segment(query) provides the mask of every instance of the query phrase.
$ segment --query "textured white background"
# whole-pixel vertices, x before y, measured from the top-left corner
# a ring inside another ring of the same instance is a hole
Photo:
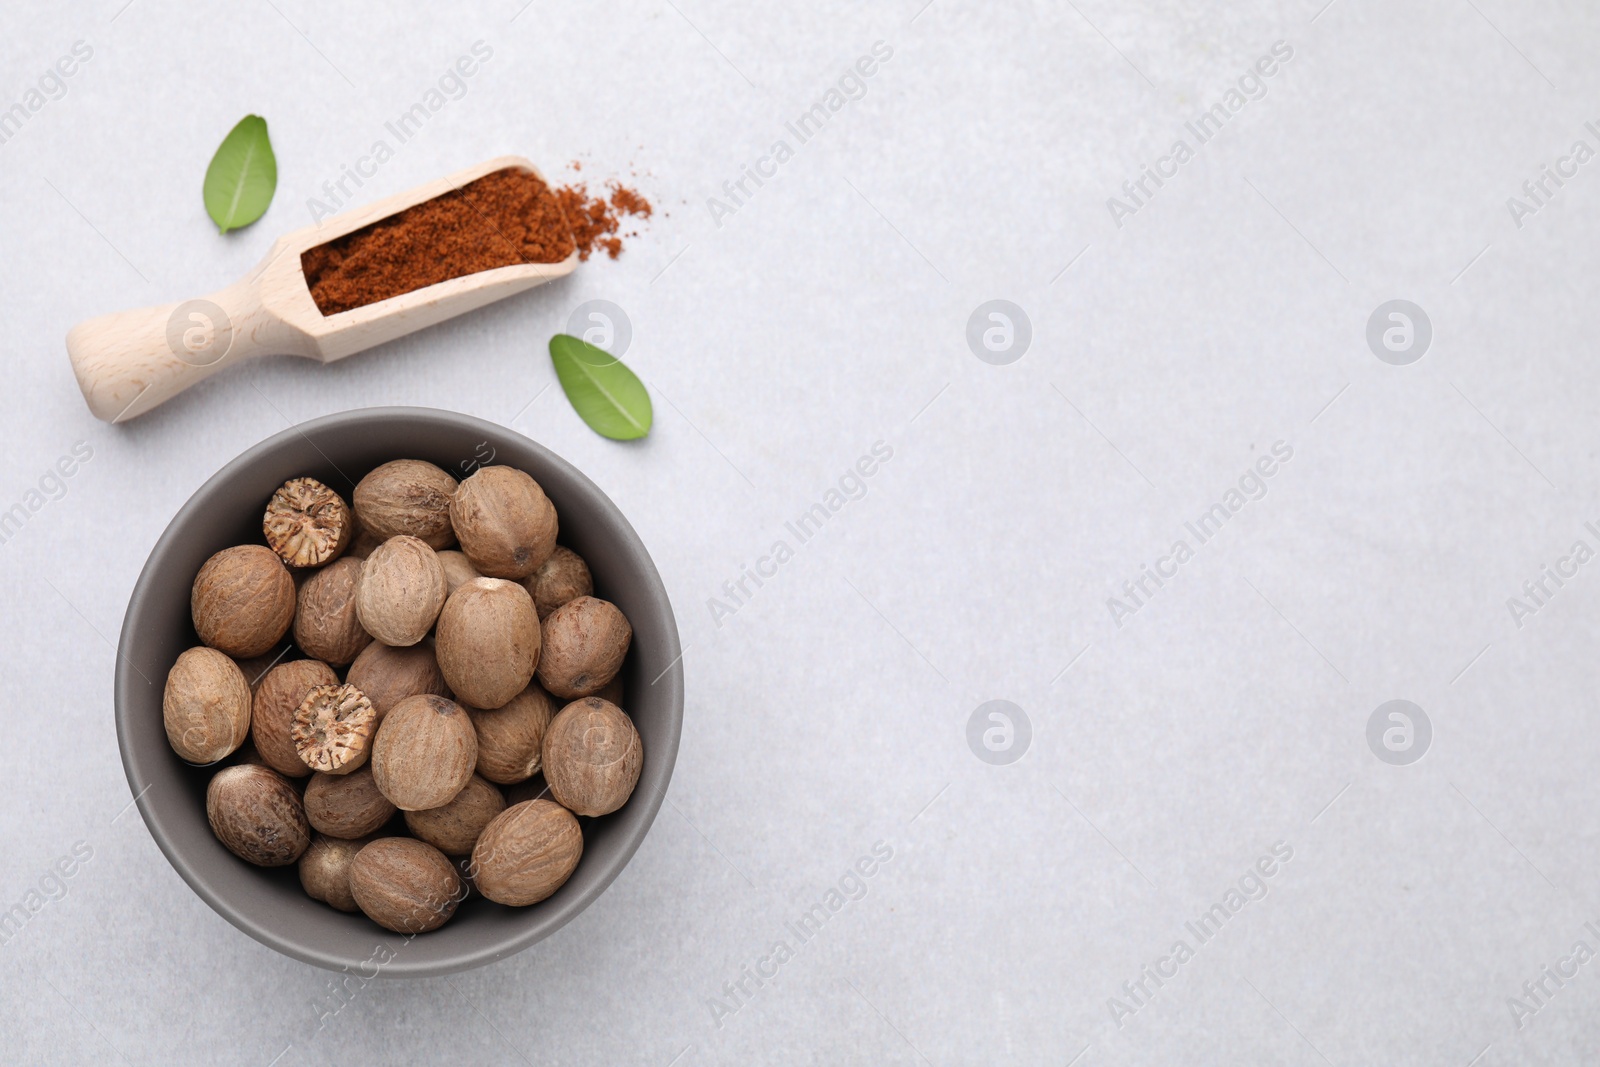
[[[1590,963],[1519,1030],[1506,1001],[1600,922],[1600,735],[1595,732],[1600,563],[1592,563],[1519,630],[1504,603],[1600,518],[1593,332],[1600,161],[1518,229],[1505,201],[1600,118],[1594,5],[1500,0],[1200,2],[745,4],[708,0],[435,4],[98,0],[0,13],[0,108],[81,39],[95,55],[0,153],[0,353],[5,371],[0,509],[17,501],[79,440],[95,457],[0,552],[3,591],[0,906],[21,900],[79,840],[94,856],[0,951],[0,1060],[19,1063],[587,1063],[1464,1064],[1577,1063],[1600,1041],[1600,963]],[[331,976],[262,948],[212,913],[172,872],[128,804],[111,718],[112,643],[143,558],[176,508],[223,461],[289,424],[353,406],[426,403],[506,422],[571,459],[617,499],[656,556],[688,645],[686,732],[668,803],[634,861],[601,900],[554,938],[502,964],[447,979],[374,984],[318,1031]],[[494,58],[358,195],[363,203],[503,152],[635,180],[661,211],[619,262],[593,261],[559,284],[331,367],[275,359],[229,372],[134,424],[112,430],[88,416],[65,361],[63,334],[82,317],[219,289],[310,216],[305,205],[480,38]],[[588,298],[616,301],[634,324],[627,359],[653,388],[657,425],[636,448],[598,439],[555,389],[544,342]],[[221,239],[203,214],[199,181],[220,137],[248,111],[268,118],[281,172],[273,208],[252,228]],[[1104,202],[1279,39],[1295,56],[1228,128],[1120,230]],[[1104,603],[1280,439],[1295,457],[1144,609],[1118,629]],[[752,601],[717,629],[705,604],[879,439],[895,457]],[[868,89],[720,228],[705,205],[879,39],[895,51]],[[715,1026],[709,1002],[880,839],[895,856],[749,1004]],[[1106,1005],[1279,840],[1294,858],[1120,1030]],[[1368,715],[1397,696],[1422,705],[1436,730],[1427,757],[1407,768],[1381,764],[1364,740]],[[1436,334],[1421,362],[1393,368],[1367,350],[1366,318],[1393,297],[1420,303]],[[1019,363],[988,366],[964,342],[967,316],[991,297],[1023,306],[1035,337]],[[1032,747],[1008,768],[981,763],[964,740],[972,709],[1001,697],[1031,718]]]

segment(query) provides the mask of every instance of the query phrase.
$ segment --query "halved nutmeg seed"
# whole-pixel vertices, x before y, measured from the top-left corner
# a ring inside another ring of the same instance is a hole
[[[268,505],[263,522],[265,537],[270,547],[290,566],[300,568],[319,566],[337,557],[348,545],[352,536],[354,524],[350,509],[341,497],[322,483],[309,477],[291,479],[276,491]]]
[[[364,694],[352,684],[321,685],[311,689],[293,717],[292,739],[300,757],[311,770],[337,775],[350,773],[365,764],[369,756],[378,718],[372,704]]]

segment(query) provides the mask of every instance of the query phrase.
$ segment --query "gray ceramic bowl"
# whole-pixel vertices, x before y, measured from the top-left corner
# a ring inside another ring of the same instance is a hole
[[[552,934],[596,899],[629,861],[652,823],[667,789],[680,738],[683,708],[680,640],[668,596],[649,554],[624,516],[602,491],[566,461],[513,431],[469,416],[422,408],[378,408],[333,415],[292,428],[250,449],[213,476],[176,515],[153,550],[133,593],[121,635],[115,686],[117,734],[128,782],[154,840],[183,879],[219,914],[260,942],[299,960],[322,967],[396,976],[429,976],[459,971],[504,958]],[[263,870],[235,858],[212,836],[204,810],[204,790],[213,771],[186,765],[170,750],[161,721],[164,677],[181,651],[198,643],[190,618],[189,597],[194,576],[210,554],[236,543],[262,543],[261,515],[272,492],[289,477],[313,475],[349,498],[355,481],[382,462],[397,458],[424,458],[463,478],[476,464],[501,463],[524,469],[539,482],[558,509],[561,541],[586,558],[600,596],[619,604],[634,626],[633,644],[624,669],[625,703],[644,741],[644,767],[634,795],[620,811],[601,819],[584,819],[585,850],[575,874],[552,898],[528,908],[510,908],[471,898],[442,929],[409,940],[307,898],[294,867]]]

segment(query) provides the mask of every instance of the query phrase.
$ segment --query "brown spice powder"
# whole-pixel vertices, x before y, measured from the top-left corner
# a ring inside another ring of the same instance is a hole
[[[531,172],[506,168],[303,253],[302,268],[314,302],[325,317],[449,280],[495,268],[528,263],[558,263],[576,251],[585,260],[597,246],[614,259],[621,253],[618,212],[649,217],[652,206],[634,191],[616,187],[611,202],[589,197],[583,185],[553,190]]]
[[[580,183],[556,189],[556,196],[565,215],[571,223],[581,259],[586,260],[597,247],[615,260],[622,252],[622,239],[617,234],[620,227],[620,216],[624,214],[648,217],[652,214],[652,205],[635,191],[614,184],[610,201],[602,197],[591,197],[585,185]]]
[[[650,217],[653,212],[652,204],[635,191],[619,185],[613,187],[613,193],[611,199],[612,206],[619,212],[626,214],[642,216],[646,218]]]

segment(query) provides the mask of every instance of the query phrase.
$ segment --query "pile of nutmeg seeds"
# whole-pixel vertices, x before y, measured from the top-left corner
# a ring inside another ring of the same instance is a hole
[[[521,906],[547,899],[571,876],[584,848],[579,816],[604,816],[624,806],[638,781],[643,759],[641,737],[624,711],[619,672],[632,640],[632,627],[617,606],[596,597],[585,560],[557,543],[557,511],[532,476],[508,466],[482,466],[461,482],[430,462],[401,459],[377,467],[356,485],[350,503],[314,478],[295,478],[279,488],[265,508],[263,543],[219,551],[202,566],[191,592],[192,621],[202,644],[181,654],[165,682],[163,725],[179,757],[198,766],[228,761],[205,791],[208,820],[218,839],[239,858],[265,868],[297,864],[308,895],[397,932],[415,935],[441,927],[472,890],[499,904]]]

